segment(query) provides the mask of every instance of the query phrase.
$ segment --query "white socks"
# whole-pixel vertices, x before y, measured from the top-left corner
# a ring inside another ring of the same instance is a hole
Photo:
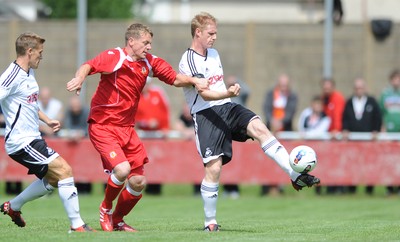
[[[84,223],[82,219],[81,218],[79,210],[79,204],[77,188],[75,186],[73,177],[69,177],[58,182],[58,189],[59,195],[63,203],[66,212],[69,219],[70,219],[72,229],[73,228],[77,228],[83,225]]]
[[[216,209],[218,197],[218,193],[219,185],[218,183],[208,183],[203,180],[201,184],[201,190],[200,188],[202,199],[203,199],[205,218],[205,227],[209,225],[210,224],[217,224],[216,219]]]
[[[54,190],[54,187],[49,184],[46,179],[42,179],[42,180],[38,179],[33,182],[17,196],[11,200],[10,199],[10,204],[11,208],[15,211],[20,211],[22,206],[26,203],[50,193]]]
[[[271,138],[264,142],[261,146],[265,154],[276,162],[290,177],[293,181],[301,174],[296,172],[290,167],[289,160],[289,155],[287,151],[280,143],[275,137],[271,137]]]

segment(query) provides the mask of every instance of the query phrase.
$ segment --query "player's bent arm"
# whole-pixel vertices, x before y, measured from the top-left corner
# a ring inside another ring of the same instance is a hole
[[[76,91],[78,95],[85,79],[89,74],[91,70],[91,66],[88,64],[82,64],[78,69],[75,74],[75,76],[72,80],[67,83],[67,90],[71,92],[74,91]]]
[[[182,87],[195,86],[196,89],[200,92],[204,91],[202,90],[207,90],[209,85],[209,81],[207,79],[194,77],[189,76],[182,74],[178,73],[180,74],[177,74],[176,78],[173,84],[176,87]]]
[[[202,92],[199,92],[199,94],[205,101],[209,101],[218,100],[226,98],[235,97],[239,95],[240,91],[240,85],[238,84],[234,84],[236,85],[231,86],[225,91],[220,91],[206,90]]]
[[[40,110],[38,112],[39,118],[40,120],[47,124],[50,122],[50,118],[43,112]]]
[[[57,120],[50,119],[45,113],[40,110],[38,111],[39,119],[45,123],[51,128],[52,128],[53,132],[56,132],[60,130],[61,126],[60,122]]]

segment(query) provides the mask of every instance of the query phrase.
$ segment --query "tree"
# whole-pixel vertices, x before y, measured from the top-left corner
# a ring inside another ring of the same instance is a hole
[[[122,19],[133,18],[132,6],[133,6],[135,0],[87,0],[88,13],[88,19]],[[60,1],[54,0],[39,0],[44,4],[52,9],[51,14],[47,17],[54,19],[67,19],[76,18],[77,14],[77,4],[78,0],[64,0]]]

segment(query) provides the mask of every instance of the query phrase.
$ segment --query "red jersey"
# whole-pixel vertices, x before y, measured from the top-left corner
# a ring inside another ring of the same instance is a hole
[[[169,130],[169,115],[170,117],[169,108],[169,103],[167,98],[163,90],[159,87],[149,86],[147,92],[142,92],[138,108],[136,117],[137,127],[142,130]],[[156,126],[151,125],[152,120],[158,121]]]
[[[330,131],[341,131],[342,129],[342,118],[345,105],[345,99],[341,93],[337,91],[334,91],[328,98],[328,99],[324,106],[324,111],[327,116],[331,118],[331,124],[329,130]]]
[[[90,113],[88,119],[89,123],[95,123],[122,126],[133,126],[135,122],[135,117],[137,110],[141,92],[146,82],[147,77],[151,73],[160,80],[170,85],[175,81],[177,73],[173,69],[166,61],[150,54],[147,54],[145,59],[134,61],[121,47],[104,51],[94,58],[85,63],[91,66],[90,75],[97,73],[101,73],[100,81],[96,91],[92,99]]]

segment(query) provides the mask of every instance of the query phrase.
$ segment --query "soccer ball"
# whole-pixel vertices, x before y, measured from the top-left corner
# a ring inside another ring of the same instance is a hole
[[[313,170],[315,167],[317,163],[317,157],[315,152],[311,147],[303,145],[302,145],[295,147],[290,153],[289,157],[289,161],[290,165],[294,171],[304,174],[309,172]]]

